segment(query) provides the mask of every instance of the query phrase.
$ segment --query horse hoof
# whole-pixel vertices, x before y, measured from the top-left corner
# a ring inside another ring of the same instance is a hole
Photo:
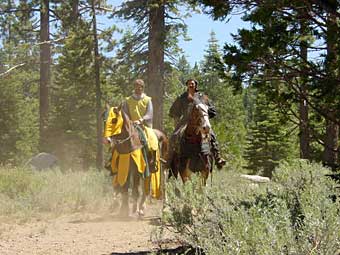
[[[145,215],[143,208],[142,210],[141,208],[138,212],[138,213],[140,217],[144,217]]]

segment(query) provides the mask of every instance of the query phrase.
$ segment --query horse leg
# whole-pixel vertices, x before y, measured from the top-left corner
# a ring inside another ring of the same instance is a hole
[[[139,210],[138,212],[140,216],[144,216],[145,204],[148,192],[147,194],[146,189],[147,188],[143,187],[142,196],[139,203]],[[144,181],[144,185],[143,186],[148,184],[151,182]]]
[[[209,155],[205,155],[204,158],[204,163],[205,167],[201,172],[202,183],[201,183],[203,187],[205,187],[207,183],[207,180],[212,169],[211,168],[212,163],[211,160],[212,160]]]
[[[119,215],[124,216],[128,216],[129,214],[129,206],[128,189],[128,181],[127,184],[126,182],[122,188],[122,197],[121,204],[120,208]]]
[[[206,185],[209,174],[209,169],[206,168],[206,170],[205,168],[202,172],[201,170],[201,183],[204,188]]]
[[[191,172],[190,167],[189,169],[190,163],[190,159],[187,159],[185,168],[183,169],[185,170],[179,171],[180,173],[181,178],[183,182],[184,183],[189,180],[190,180]]]
[[[133,213],[137,213],[138,209],[137,207],[139,195],[140,195],[139,192],[140,179],[137,168],[134,163],[132,159],[131,161],[131,173],[133,180],[132,194],[133,200],[133,204],[132,211]]]

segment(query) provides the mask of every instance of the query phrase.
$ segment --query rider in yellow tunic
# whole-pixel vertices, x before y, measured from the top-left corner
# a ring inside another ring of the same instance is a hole
[[[127,97],[125,101],[122,106],[122,110],[129,116],[131,121],[138,125],[141,125],[147,139],[148,149],[153,153],[155,153],[155,158],[156,162],[155,166],[156,170],[160,170],[160,157],[158,147],[158,141],[156,135],[152,129],[153,111],[153,107],[151,98],[144,93],[144,89],[145,85],[143,80],[137,79],[134,84],[134,92],[131,96]],[[151,189],[153,197],[159,197],[160,185],[160,171],[151,171]]]

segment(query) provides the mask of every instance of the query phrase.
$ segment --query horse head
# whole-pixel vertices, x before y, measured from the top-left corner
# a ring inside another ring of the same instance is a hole
[[[188,123],[188,127],[190,127],[194,128],[194,131],[196,135],[200,134],[203,136],[207,136],[210,132],[211,126],[208,113],[207,97],[205,96],[201,98],[194,97],[191,105],[189,109],[190,115],[189,113]]]
[[[111,109],[109,121],[110,121],[110,127],[111,135],[109,136],[115,136],[121,134],[123,127],[124,121],[121,109],[120,107],[112,107]]]

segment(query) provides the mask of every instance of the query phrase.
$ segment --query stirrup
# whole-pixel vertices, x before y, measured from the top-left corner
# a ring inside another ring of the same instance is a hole
[[[220,159],[216,160],[216,163],[215,163],[218,169],[222,169],[225,164],[226,164],[226,160],[222,158],[218,158]]]

